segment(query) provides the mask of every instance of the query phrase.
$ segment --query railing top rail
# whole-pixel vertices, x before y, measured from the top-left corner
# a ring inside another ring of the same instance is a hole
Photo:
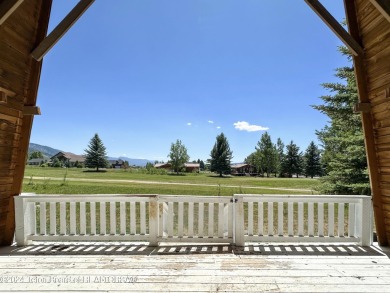
[[[234,197],[237,198],[243,198],[244,201],[255,201],[257,198],[263,201],[280,202],[324,202],[355,203],[361,200],[371,200],[371,196],[361,195],[298,195],[278,194],[274,194],[270,195],[266,194],[235,194]]]
[[[156,198],[159,196],[155,194],[144,194],[140,195],[136,194],[81,194],[77,195],[71,194],[73,195],[65,194],[52,194],[38,195],[30,193],[28,194],[22,194],[17,197],[22,198],[28,201],[67,201],[71,200],[78,201],[111,201],[130,200],[132,199],[142,201],[147,201],[152,198]]]
[[[231,198],[231,196],[205,196],[185,195],[160,195],[159,194],[158,199],[162,201],[181,202],[230,202]]]

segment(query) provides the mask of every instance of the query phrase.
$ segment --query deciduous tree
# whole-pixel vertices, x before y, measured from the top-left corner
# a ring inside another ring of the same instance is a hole
[[[174,171],[178,174],[180,170],[184,165],[185,163],[189,161],[190,157],[187,153],[187,148],[182,144],[181,140],[177,140],[176,142],[171,144],[170,152],[168,156],[170,160],[169,161],[171,164]]]

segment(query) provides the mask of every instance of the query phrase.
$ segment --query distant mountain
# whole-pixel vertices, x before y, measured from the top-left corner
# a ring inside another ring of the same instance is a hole
[[[107,158],[110,160],[119,160],[119,159],[124,161],[128,161],[130,166],[136,165],[135,166],[145,167],[148,162],[153,163],[153,165],[155,161],[154,160],[140,159],[136,159],[125,157],[120,157],[118,158],[112,157]]]
[[[41,152],[44,156],[49,157],[49,158],[53,156],[59,152],[61,152],[61,150],[56,149],[46,146],[33,143],[30,143],[28,152],[31,153],[37,151]]]
[[[50,147],[33,143],[29,143],[29,153],[31,153],[35,151],[39,151],[46,157],[50,158],[59,152],[63,151],[61,150],[55,149]],[[135,166],[145,167],[148,162],[149,162],[154,164],[154,160],[140,159],[136,159],[125,157],[108,157],[109,160],[118,160],[120,159],[124,161],[128,161],[130,166],[136,165]]]

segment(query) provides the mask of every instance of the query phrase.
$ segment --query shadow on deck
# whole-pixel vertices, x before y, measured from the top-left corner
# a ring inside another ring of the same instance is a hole
[[[142,255],[146,256],[153,255],[196,255],[201,254],[205,255],[216,254],[251,255],[272,256],[354,256],[360,257],[365,256],[382,256],[387,255],[390,259],[390,250],[383,248],[378,248],[377,246],[363,247],[353,244],[268,244],[249,244],[244,247],[238,247],[233,245],[221,244],[212,245],[208,244],[169,244],[152,247],[142,243],[43,243],[38,243],[33,245],[21,247],[12,246],[0,248],[0,256],[11,255],[60,255],[64,256],[69,255]]]

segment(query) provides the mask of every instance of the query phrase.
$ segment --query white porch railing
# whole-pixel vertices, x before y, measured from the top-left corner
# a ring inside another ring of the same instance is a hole
[[[335,196],[315,195],[311,196],[283,195],[236,195],[232,197],[216,196],[119,195],[30,195],[15,196],[16,227],[15,238],[18,245],[26,245],[32,241],[147,241],[153,246],[160,242],[231,243],[242,247],[247,241],[266,242],[356,242],[366,246],[372,244],[372,217],[371,198],[367,196]]]
[[[220,243],[233,243],[233,205],[230,197],[212,196],[159,196],[159,235],[158,240],[165,242],[203,242]]]
[[[372,217],[371,196],[345,196],[323,195],[234,195],[235,203],[235,241],[237,246],[243,246],[246,241],[267,242],[357,242],[364,246],[372,244]]]
[[[157,245],[157,236],[158,214],[157,195],[31,195],[20,195],[15,198],[15,206],[16,224],[15,239],[18,245],[25,245],[34,240],[44,241],[149,241],[151,245]]]

